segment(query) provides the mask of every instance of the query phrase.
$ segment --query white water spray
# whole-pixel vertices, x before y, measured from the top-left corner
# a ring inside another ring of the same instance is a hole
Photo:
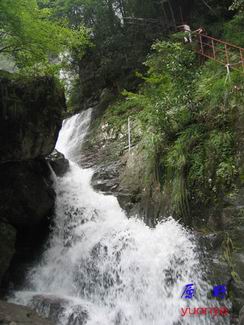
[[[182,317],[179,309],[187,306],[194,307],[217,306],[207,299],[208,285],[203,279],[203,273],[200,267],[193,236],[186,231],[181,225],[171,218],[157,225],[156,229],[150,229],[141,221],[133,218],[128,219],[120,207],[115,197],[101,194],[94,191],[90,184],[93,171],[89,169],[82,169],[76,163],[79,159],[82,142],[89,126],[91,109],[72,117],[64,122],[57,144],[57,149],[63,153],[70,161],[70,168],[65,176],[57,178],[55,188],[57,195],[55,217],[55,225],[48,246],[39,263],[28,275],[28,290],[16,292],[14,301],[32,306],[45,315],[49,316],[53,313],[52,308],[56,308],[57,318],[57,324],[68,325],[165,325],[188,324],[222,324],[220,319],[215,323],[211,317],[195,316]],[[181,299],[183,287],[189,283],[194,283],[197,290],[195,299],[190,300]],[[56,306],[65,302],[60,310]],[[50,302],[55,301],[54,307]]]

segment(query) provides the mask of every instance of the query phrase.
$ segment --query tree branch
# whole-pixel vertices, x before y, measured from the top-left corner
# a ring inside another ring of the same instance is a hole
[[[5,47],[1,48],[0,49],[0,54],[4,52],[8,53],[12,53],[17,52],[23,50],[23,47],[14,47],[11,45]]]
[[[5,51],[8,52],[6,50],[12,47],[11,44],[10,46],[6,46],[2,48],[0,48],[0,53],[1,53]]]

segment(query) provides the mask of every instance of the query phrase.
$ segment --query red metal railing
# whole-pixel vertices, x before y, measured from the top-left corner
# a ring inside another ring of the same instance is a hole
[[[200,54],[205,57],[213,60],[228,67],[229,68],[237,70],[242,69],[244,73],[244,48],[239,47],[235,45],[222,41],[204,34],[199,34],[196,36],[197,46],[196,51]]]

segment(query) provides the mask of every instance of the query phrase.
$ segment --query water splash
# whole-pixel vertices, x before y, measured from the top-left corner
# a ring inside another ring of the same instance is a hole
[[[165,325],[188,324],[214,324],[213,319],[197,317],[183,318],[180,314],[180,308],[188,306],[193,307],[201,307],[208,306],[207,294],[209,286],[204,279],[204,273],[200,265],[193,235],[171,218],[164,220],[154,229],[150,229],[140,220],[132,218],[128,219],[120,207],[116,198],[95,192],[89,183],[94,172],[90,169],[82,169],[77,165],[83,140],[90,123],[91,109],[65,120],[58,140],[57,149],[65,154],[70,160],[70,168],[63,178],[58,177],[55,184],[57,195],[55,217],[55,225],[46,250],[42,257],[41,262],[32,269],[28,275],[28,291],[20,291],[15,293],[14,301],[31,306],[43,314],[56,319],[57,324],[66,325],[78,324],[97,325]],[[188,283],[195,283],[198,289],[195,299],[187,301],[181,298],[182,289]],[[221,324],[219,317],[216,324]]]

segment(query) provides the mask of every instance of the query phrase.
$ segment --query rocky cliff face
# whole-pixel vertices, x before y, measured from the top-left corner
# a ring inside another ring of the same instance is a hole
[[[10,273],[21,279],[21,273],[18,269],[18,264],[27,261],[32,258],[47,232],[49,220],[52,214],[55,200],[55,195],[52,185],[51,172],[45,157],[53,151],[62,122],[62,114],[65,109],[65,100],[63,91],[51,77],[38,78],[33,80],[18,80],[4,77],[0,79],[0,101],[1,105],[0,114],[0,222],[0,281],[2,289],[8,280]]]
[[[104,107],[100,110],[99,105],[94,108],[90,132],[83,146],[83,151],[81,159],[81,164],[86,167],[92,167],[96,170],[91,181],[94,188],[107,194],[112,194],[116,196],[122,208],[127,212],[128,216],[140,215],[149,226],[154,226],[161,216],[168,216],[172,214],[170,195],[166,191],[162,193],[160,186],[155,174],[156,171],[151,168],[149,158],[142,139],[142,132],[136,122],[131,123],[132,130],[131,147],[130,153],[128,147],[128,139],[127,120],[122,126],[119,131],[109,124],[105,117],[98,114],[97,111],[104,111]]]

